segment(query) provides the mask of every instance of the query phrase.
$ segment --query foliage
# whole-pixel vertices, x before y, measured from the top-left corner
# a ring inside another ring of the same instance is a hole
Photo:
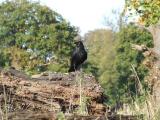
[[[57,112],[56,120],[66,120],[65,117],[64,113],[63,112],[59,112],[58,114]]]
[[[10,54],[10,64],[16,68],[28,71],[38,71],[49,69],[48,66],[43,66],[43,64],[47,64],[49,61],[49,59],[52,59],[52,64],[56,64],[58,66],[63,66],[64,69],[68,64],[68,59],[70,52],[73,47],[73,39],[77,33],[76,27],[70,25],[62,16],[45,6],[41,6],[38,2],[30,2],[26,0],[15,0],[13,1],[7,1],[0,4],[0,49],[5,53]],[[53,70],[61,71],[62,70],[58,68]]]
[[[112,68],[112,65],[110,61],[112,61],[114,58],[114,54],[113,47],[114,41],[112,35],[112,31],[103,29],[99,29],[99,30],[92,31],[86,34],[85,36],[86,44],[88,48],[88,62],[85,69],[87,72],[87,70],[94,74],[101,82],[105,82],[101,79],[105,79],[103,77],[105,76],[105,72],[108,74],[106,75],[110,75],[110,68]],[[102,76],[101,77],[101,78],[98,77]],[[107,69],[108,71],[105,70]]]
[[[86,34],[85,36],[86,44],[88,48],[88,56],[87,65],[90,66],[91,69],[88,68],[90,67],[85,68],[86,71],[86,69],[88,70],[94,75],[96,76],[103,88],[105,88],[106,95],[108,95],[108,92],[110,90],[112,90],[112,88],[108,89],[108,82],[110,86],[115,79],[116,79],[115,71],[113,68],[115,57],[116,52],[115,49],[115,41],[114,36],[115,32],[114,34],[111,30],[101,29],[97,29],[99,30],[92,31]],[[112,94],[111,91],[109,94]],[[110,82],[111,80],[112,82]],[[115,81],[114,83],[116,83]]]
[[[0,51],[0,65],[1,67],[5,67],[6,65],[6,67],[10,66],[11,60],[8,53],[4,52],[5,51]]]
[[[122,98],[127,98],[128,94],[130,94],[130,96],[133,96],[137,94],[135,84],[136,84],[135,79],[136,79],[133,72],[131,68],[131,64],[133,64],[136,69],[136,71],[138,74],[138,76],[143,84],[144,86],[144,78],[146,75],[148,71],[146,67],[142,64],[142,62],[144,59],[144,57],[142,53],[134,50],[131,48],[131,44],[143,44],[147,46],[148,47],[153,47],[152,39],[151,34],[150,34],[146,31],[140,29],[131,24],[131,25],[124,26],[117,34],[117,38],[116,41],[117,43],[115,49],[116,47],[116,55],[114,63],[114,67],[116,74],[116,80],[112,84],[111,94],[110,94],[114,99],[120,101],[118,100],[126,101]],[[107,88],[110,89],[110,87]]]
[[[126,0],[126,7],[125,12],[128,12],[129,10],[130,14],[131,14],[135,13],[134,16],[135,16],[135,14],[137,15],[140,16],[140,22],[147,26],[149,26],[149,25],[158,23],[160,19],[160,1],[158,0]]]
[[[98,69],[94,69],[97,70],[97,77],[100,83],[103,87],[105,90],[105,94],[109,97],[109,101],[107,101],[108,103],[113,104],[117,102],[118,101],[128,101],[127,97],[129,93],[131,97],[135,95],[136,95],[135,81],[135,77],[133,76],[133,72],[131,68],[131,64],[133,64],[143,85],[145,85],[143,81],[145,76],[146,75],[148,70],[147,69],[142,63],[142,62],[144,58],[143,54],[135,50],[132,50],[131,45],[132,44],[143,44],[149,47],[153,47],[152,41],[152,37],[151,36],[147,31],[139,29],[133,25],[132,24],[122,27],[119,31],[115,33],[109,30],[96,30],[91,32],[86,35],[86,43],[89,49],[89,53],[88,62],[92,64],[92,66]],[[93,74],[95,73],[92,70]]]

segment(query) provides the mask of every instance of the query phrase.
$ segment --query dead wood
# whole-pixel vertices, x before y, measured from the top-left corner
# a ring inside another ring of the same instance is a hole
[[[84,99],[85,98],[87,114],[92,115],[101,115],[105,114],[106,110],[106,108],[103,104],[104,99],[103,90],[99,84],[97,82],[93,76],[79,73],[72,73],[68,74],[58,73],[44,73],[35,78],[36,77],[32,78],[28,76],[21,72],[14,69],[10,69],[6,71],[2,70],[1,69],[0,84],[0,95],[1,109],[4,110],[6,106],[5,105],[6,102],[8,112],[24,111],[28,111],[28,110],[32,111],[43,112],[52,112],[57,113],[61,111],[65,113],[76,113],[79,108],[80,96],[79,79],[82,79],[82,88],[81,88]]]

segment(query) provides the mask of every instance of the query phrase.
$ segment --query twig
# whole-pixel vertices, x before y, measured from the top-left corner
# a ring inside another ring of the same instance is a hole
[[[144,93],[143,88],[137,73],[133,65],[131,64],[132,69],[136,78],[137,88],[138,86],[138,92],[139,94],[143,94]]]

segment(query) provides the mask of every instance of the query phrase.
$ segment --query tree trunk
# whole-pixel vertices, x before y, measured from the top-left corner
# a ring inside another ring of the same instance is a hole
[[[138,27],[144,29],[148,30],[152,35],[153,39],[153,43],[154,45],[153,49],[146,48],[146,46],[142,45],[136,45],[132,44],[132,49],[134,49],[142,52],[145,57],[145,61],[144,59],[143,64],[147,66],[149,69],[150,70],[149,73],[148,77],[146,78],[146,82],[147,82],[151,89],[151,93],[154,98],[155,105],[155,109],[156,108],[158,109],[160,105],[160,91],[159,93],[160,89],[160,25],[152,25],[148,27],[142,26],[144,25],[137,24]]]
[[[147,28],[150,33],[152,34],[154,46],[153,51],[155,53],[154,57],[157,59],[154,60],[152,69],[150,69],[150,73],[149,76],[148,81],[151,85],[151,87],[152,93],[155,99],[155,102],[157,106],[160,106],[160,91],[159,93],[160,87],[160,25],[153,25]],[[159,109],[159,107],[155,107],[158,109]]]
[[[152,35],[153,37],[154,48],[153,49],[156,54],[157,54],[158,58],[160,57],[160,25],[153,25],[155,26],[151,26],[147,28]]]

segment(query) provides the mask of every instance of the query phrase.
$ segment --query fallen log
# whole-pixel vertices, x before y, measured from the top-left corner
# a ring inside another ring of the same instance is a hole
[[[91,116],[75,115],[68,115],[60,114],[56,114],[53,112],[32,112],[26,111],[28,112],[14,112],[9,114],[8,116],[8,120],[104,120],[108,119],[104,116]]]
[[[74,114],[78,112],[82,105],[81,104],[83,103],[85,114],[92,115],[104,115],[106,112],[106,107],[103,103],[104,99],[103,90],[99,84],[97,82],[93,76],[79,73],[61,74],[63,73],[51,73],[51,72],[47,74],[46,73],[36,78],[32,78],[24,74],[23,73],[13,69],[6,70],[8,71],[1,70],[0,83],[0,99],[2,112],[6,112],[5,108],[7,108],[8,113],[12,112],[21,111],[27,111],[48,112],[52,112],[56,113],[60,112],[67,113],[74,113]]]
[[[143,115],[117,115],[106,117],[108,116],[97,116],[89,115],[91,116],[77,115],[65,115],[62,113],[56,114],[53,112],[40,112],[25,111],[21,112],[17,112],[9,113],[8,116],[8,120],[142,120],[144,119]]]

